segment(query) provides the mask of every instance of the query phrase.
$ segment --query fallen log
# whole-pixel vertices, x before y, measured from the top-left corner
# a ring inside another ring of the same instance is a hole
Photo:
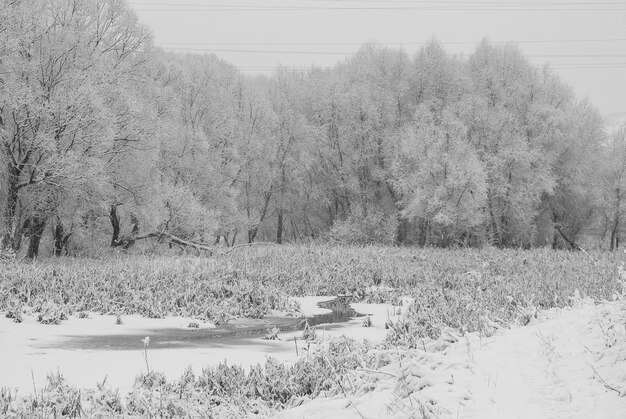
[[[216,254],[227,254],[234,250],[244,247],[257,246],[273,246],[278,247],[277,243],[265,242],[259,242],[247,243],[233,246],[222,252],[216,252],[215,247],[204,243],[199,243],[186,240],[166,232],[153,232],[138,236],[121,236],[116,242],[115,247],[119,246],[126,250],[130,247],[137,241],[152,238],[157,238],[158,241],[162,241],[165,238],[170,243],[185,247],[190,247],[207,252],[212,256]]]
[[[247,243],[234,246],[230,247],[227,251],[221,252],[221,254],[226,254],[236,249],[244,247],[256,246],[260,246],[262,245],[278,247],[279,245],[275,243],[269,242],[254,242],[250,243]]]
[[[213,255],[215,250],[212,246],[205,244],[186,240],[166,232],[153,232],[144,235],[133,237],[123,237],[119,239],[119,245],[126,249],[133,245],[137,241],[152,238],[156,238],[160,241],[165,238],[168,242],[185,247],[190,247],[207,252],[211,255]]]
[[[578,245],[564,233],[559,225],[556,225],[555,228],[560,234],[565,241],[571,248],[575,250],[580,251],[582,250],[579,245]]]

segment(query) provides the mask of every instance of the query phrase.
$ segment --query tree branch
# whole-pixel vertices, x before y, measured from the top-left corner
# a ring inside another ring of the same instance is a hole
[[[128,246],[132,245],[135,241],[142,240],[150,238],[161,238],[166,237],[169,242],[182,246],[189,247],[209,252],[210,256],[214,254],[214,248],[206,244],[202,243],[197,243],[185,240],[174,235],[166,232],[153,232],[141,236],[133,237],[126,239],[121,239],[120,242],[127,241]]]

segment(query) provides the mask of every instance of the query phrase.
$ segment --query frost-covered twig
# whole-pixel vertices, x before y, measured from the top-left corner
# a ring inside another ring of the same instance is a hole
[[[594,367],[590,364],[588,364],[593,371],[596,376],[601,380],[604,385],[604,387],[610,390],[614,391],[621,397],[623,397],[626,393],[626,392],[621,391],[608,383],[607,381],[602,378]]]
[[[379,370],[373,370],[365,368],[358,368],[357,371],[367,372],[368,373],[376,374],[378,373],[387,375],[392,377],[397,378],[397,375],[387,372]]]

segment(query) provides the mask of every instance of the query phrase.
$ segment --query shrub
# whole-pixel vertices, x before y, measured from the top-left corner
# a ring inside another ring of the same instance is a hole
[[[361,209],[354,209],[350,216],[345,219],[336,221],[333,225],[328,234],[328,238],[341,243],[354,245],[381,244],[391,245],[395,242],[398,225],[398,218],[393,214],[391,215],[379,210],[367,212]]]

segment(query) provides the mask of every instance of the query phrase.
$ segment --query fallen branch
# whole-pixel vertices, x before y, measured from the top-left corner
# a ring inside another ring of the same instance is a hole
[[[231,247],[226,251],[222,252],[219,253],[222,254],[227,254],[234,250],[239,248],[246,247],[262,245],[278,247],[278,246],[280,246],[275,243],[269,242],[255,242],[251,243],[247,243],[238,245]]]
[[[562,237],[574,250],[581,251],[588,256],[595,266],[596,265],[597,265],[596,261],[593,258],[586,250],[582,248],[572,240],[568,237],[565,235],[560,226],[556,225],[555,228],[560,234]]]
[[[133,244],[135,241],[142,240],[150,238],[157,238],[161,241],[164,237],[171,243],[186,247],[191,247],[200,250],[207,251],[210,255],[214,255],[214,249],[213,247],[203,243],[198,243],[190,241],[185,240],[172,234],[164,232],[154,232],[128,239],[129,246]]]
[[[169,242],[184,247],[189,247],[208,252],[212,257],[215,253],[215,247],[208,244],[189,241],[166,232],[162,231],[160,232],[153,232],[138,236],[131,236],[121,237],[116,241],[116,246],[120,246],[125,249],[127,249],[137,241],[156,237],[159,242],[165,238]],[[234,246],[225,251],[216,254],[222,255],[227,254],[236,249],[244,247],[255,246],[273,246],[278,247],[277,244],[269,242],[254,242]]]
[[[579,245],[578,245],[563,232],[560,225],[555,225],[555,228],[560,234],[565,241],[567,243],[575,250],[580,251],[582,250]]]
[[[373,374],[382,374],[390,376],[394,378],[397,378],[397,375],[387,372],[379,370],[373,370],[365,368],[358,368],[357,371],[360,371]]]

